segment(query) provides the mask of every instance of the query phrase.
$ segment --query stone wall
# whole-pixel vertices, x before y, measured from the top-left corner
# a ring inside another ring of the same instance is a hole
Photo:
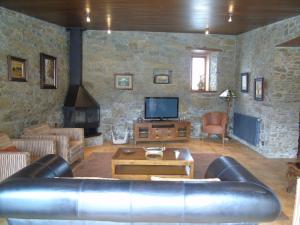
[[[89,30],[84,33],[83,48],[83,81],[85,86],[101,106],[101,126],[99,130],[104,132],[106,138],[110,140],[110,130],[113,125],[120,135],[127,127],[131,129],[133,121],[143,114],[143,102],[145,96],[178,96],[180,100],[180,117],[192,121],[192,136],[199,137],[200,133],[200,117],[207,111],[226,111],[226,103],[217,97],[221,91],[228,88],[235,89],[238,95],[234,102],[234,111],[262,118],[261,143],[257,146],[249,146],[268,157],[294,157],[297,150],[298,127],[300,104],[299,82],[300,66],[300,48],[280,48],[275,46],[300,35],[300,16],[298,16],[263,27],[238,36],[165,33],[137,32],[113,32],[110,36],[104,31],[97,31]],[[62,116],[61,111],[68,85],[68,35],[64,28],[30,17],[0,7],[0,131],[5,132],[14,137],[20,135],[24,127],[40,122],[62,123]],[[217,57],[217,62],[212,71],[217,74],[217,92],[207,93],[194,93],[190,91],[190,48],[222,48]],[[58,89],[40,89],[39,56],[41,52],[57,57],[58,69]],[[7,74],[7,55],[28,59],[28,82],[16,82],[8,81]],[[115,90],[114,85],[114,73],[134,73],[133,90]],[[153,69],[169,69],[173,71],[171,84],[153,84]],[[265,101],[255,101],[253,97],[254,81],[255,77],[265,77]],[[241,72],[250,72],[250,88],[249,93],[240,93],[240,76]]]
[[[300,88],[300,71],[299,48],[278,48],[277,45],[286,41],[300,36],[300,16],[298,16],[269,25],[243,34],[239,36],[237,44],[238,48],[237,55],[238,61],[236,74],[238,98],[236,98],[235,111],[260,118],[262,119],[261,141],[259,146],[250,146],[267,157],[294,157],[297,151],[299,130],[298,129],[299,116],[300,98],[299,92]],[[264,96],[264,101],[258,101],[254,100],[254,78],[264,77],[265,81]],[[250,88],[249,93],[240,93],[240,74],[243,72],[250,72]]]
[[[93,31],[89,30],[84,32],[83,47],[83,82],[88,91],[92,94],[101,106],[101,125],[100,130],[104,133],[106,138],[110,140],[110,134],[111,126],[114,126],[119,134],[124,133],[125,127],[132,129],[132,124],[139,116],[143,116],[144,100],[144,96],[178,96],[180,99],[180,106],[179,113],[181,117],[192,121],[192,135],[199,138],[200,132],[200,118],[205,112],[212,111],[226,111],[226,103],[217,96],[223,89],[235,87],[235,67],[236,37],[223,35],[182,34],[172,33],[130,32],[113,32],[110,36],[104,31]],[[190,59],[191,53],[188,47],[197,48],[218,48],[224,50],[218,54],[217,70],[218,76],[218,90],[214,93],[192,93],[190,90]],[[133,73],[133,90],[116,90],[114,87],[114,73]],[[173,71],[171,84],[153,84],[153,69],[169,69]]]
[[[68,35],[64,28],[15,12],[0,7],[0,122],[0,131],[8,134],[13,137],[20,135],[24,127],[35,123],[48,121],[54,123],[59,123],[62,121],[61,110],[68,85]],[[40,89],[40,53],[42,52],[57,57],[58,89]],[[7,60],[8,55],[26,59],[28,63],[27,72],[28,77],[26,82],[22,82],[8,81]]]

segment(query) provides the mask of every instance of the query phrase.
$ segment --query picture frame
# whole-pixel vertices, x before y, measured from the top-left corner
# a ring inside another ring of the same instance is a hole
[[[165,75],[161,74],[162,75],[154,75],[154,81],[152,81],[156,84],[169,84],[170,82],[170,77],[169,75]]]
[[[129,73],[124,73],[122,74],[114,74],[114,79],[115,89],[124,90],[132,90],[133,88],[133,74]]]
[[[41,89],[56,89],[57,87],[57,58],[53,56],[48,55],[43,53],[40,53],[40,83]]]
[[[170,84],[172,80],[171,79],[172,74],[172,70],[168,69],[154,69],[153,72],[153,83],[158,84]]]
[[[8,68],[8,80],[13,81],[22,82],[26,82],[27,80],[27,60],[25,59],[20,58],[12,56],[7,56]]]
[[[248,91],[249,93],[249,73],[241,73],[241,92],[247,93]]]
[[[255,78],[254,81],[254,99],[258,101],[263,101],[264,95],[264,78]]]

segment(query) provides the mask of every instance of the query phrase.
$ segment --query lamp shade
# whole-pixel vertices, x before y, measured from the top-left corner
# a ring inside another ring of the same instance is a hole
[[[231,90],[229,89],[227,89],[223,91],[219,96],[219,97],[224,98],[232,98],[236,97],[235,93]]]

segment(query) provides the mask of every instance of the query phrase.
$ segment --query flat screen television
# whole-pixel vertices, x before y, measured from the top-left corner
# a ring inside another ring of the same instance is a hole
[[[161,119],[159,120],[168,119],[174,119],[178,118],[178,114],[179,98],[177,97],[145,97],[145,106],[144,111],[145,115],[145,119]]]

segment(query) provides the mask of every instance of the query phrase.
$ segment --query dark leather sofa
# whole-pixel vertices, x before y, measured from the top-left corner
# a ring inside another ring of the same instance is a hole
[[[8,178],[0,184],[0,217],[8,218],[9,225],[21,225],[26,224],[35,225],[39,224],[48,225],[67,225],[126,224],[196,224],[255,224],[262,222],[275,220],[281,211],[281,207],[277,197],[270,189],[256,178],[233,158],[222,156],[211,163],[206,172],[206,178],[220,178],[221,182],[187,182],[110,180],[81,178],[72,178],[72,172],[68,164],[61,158],[54,155],[47,155]]]

